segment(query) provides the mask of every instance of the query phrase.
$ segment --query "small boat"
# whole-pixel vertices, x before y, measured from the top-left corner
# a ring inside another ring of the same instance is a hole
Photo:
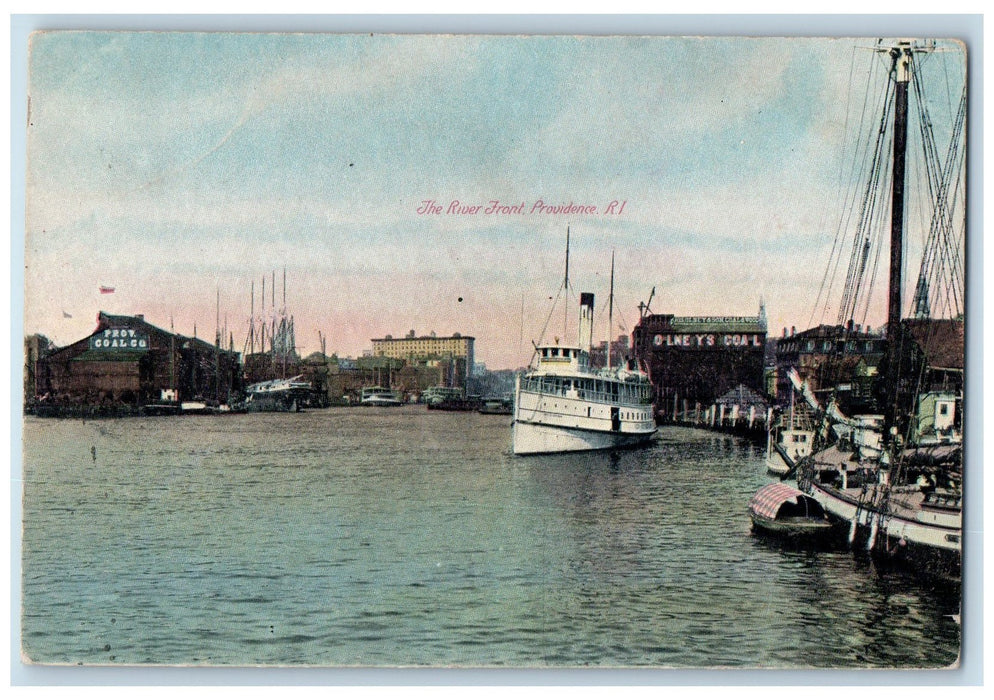
[[[404,403],[398,392],[384,387],[375,386],[363,388],[361,392],[360,405],[365,406],[388,407],[400,406]]]
[[[759,490],[750,500],[748,509],[754,529],[770,534],[789,537],[809,537],[827,534],[831,530],[831,525],[822,506],[812,497],[795,488],[783,483],[772,483]]]
[[[464,398],[464,390],[457,387],[436,386],[428,388],[424,391],[421,397],[421,402],[427,405],[430,410],[444,403],[460,400]]]
[[[500,398],[489,398],[483,399],[482,404],[478,407],[478,412],[482,414],[501,415],[511,415],[513,412],[513,398],[510,396]]]
[[[480,397],[470,396],[465,398],[454,398],[428,402],[427,405],[428,410],[457,411],[475,411],[479,409],[481,405]]]
[[[799,393],[806,398],[812,395],[809,388],[794,370],[789,375],[795,391],[791,391],[789,410],[786,410],[769,423],[767,438],[766,465],[768,473],[784,479],[794,474],[801,460],[812,453],[816,436],[814,407],[806,402],[801,402],[795,405],[795,393]]]
[[[770,474],[784,478],[794,472],[799,462],[812,453],[815,436],[815,429],[807,425],[800,425],[792,420],[782,420],[772,425],[768,434],[766,461],[767,470]]]

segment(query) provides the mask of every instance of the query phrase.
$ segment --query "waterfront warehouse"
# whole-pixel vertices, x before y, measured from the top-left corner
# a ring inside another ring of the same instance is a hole
[[[143,315],[129,316],[113,315],[100,311],[97,318],[97,326],[93,333],[62,348],[54,349],[36,360],[33,407],[41,413],[71,413],[85,411],[113,414],[140,413],[143,407],[167,401],[176,402],[190,400],[221,403],[228,402],[231,395],[241,391],[241,371],[238,354],[202,340],[171,333],[146,322]]]
[[[679,317],[669,314],[651,314],[643,316],[632,333],[635,353],[641,367],[648,372],[654,390],[656,411],[677,404],[681,405],[708,407],[726,393],[740,386],[764,394],[764,358],[767,330],[765,311],[761,306],[759,315],[751,317],[718,316],[696,317]]]

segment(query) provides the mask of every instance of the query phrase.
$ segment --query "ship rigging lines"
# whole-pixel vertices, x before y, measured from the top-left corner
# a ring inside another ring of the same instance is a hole
[[[933,69],[927,78],[923,77],[925,66],[938,52],[933,44],[914,43],[909,50],[910,87],[909,132],[918,156],[909,160],[906,219],[906,237],[918,236],[905,242],[919,251],[921,261],[914,289],[912,315],[919,318],[956,317],[963,313],[965,208],[965,152],[963,138],[966,114],[966,88],[946,90],[947,95],[959,95],[958,105],[940,105],[934,111],[942,116],[937,129],[931,105],[922,97],[926,94],[924,81],[946,79],[947,85],[961,79]],[[851,322],[864,325],[876,309],[872,297],[877,284],[880,259],[887,251],[892,186],[889,162],[893,156],[892,104],[897,84],[894,66],[882,45],[876,47],[867,79],[858,133],[873,132],[853,142],[850,154],[852,166],[842,190],[847,192],[829,258],[811,319],[830,317],[833,300],[840,300],[834,316],[837,325],[844,326]],[[874,91],[873,84],[877,84],[887,79],[887,89]],[[870,119],[877,124],[873,130],[861,128]],[[865,96],[882,92],[881,101],[874,101]],[[946,142],[945,155],[941,156],[940,140]],[[838,286],[842,294],[831,291]]]

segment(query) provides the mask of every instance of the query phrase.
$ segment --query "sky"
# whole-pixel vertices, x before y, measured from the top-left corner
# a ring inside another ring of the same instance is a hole
[[[385,335],[462,333],[476,338],[476,358],[493,370],[526,365],[563,281],[567,227],[570,233],[570,309],[555,311],[546,337],[574,333],[579,292],[595,293],[595,336],[605,339],[612,253],[615,257],[613,336],[631,332],[652,292],[652,312],[690,316],[755,315],[764,301],[771,335],[835,318],[813,314],[837,228],[848,135],[865,94],[865,72],[883,60],[869,49],[873,40],[835,39],[274,34],[117,32],[36,33],[29,44],[24,329],[66,345],[93,332],[97,313],[142,314],[154,325],[213,340],[217,315],[242,350],[253,310],[271,312],[273,274],[279,309],[286,270],[286,311],[294,317],[298,349],[303,356],[320,349],[319,332],[326,337],[327,352],[356,357]],[[961,84],[965,57],[954,49],[937,55],[931,77],[941,93]],[[868,322],[883,324],[883,306],[874,305]],[[559,213],[553,208],[572,204],[585,210]]]

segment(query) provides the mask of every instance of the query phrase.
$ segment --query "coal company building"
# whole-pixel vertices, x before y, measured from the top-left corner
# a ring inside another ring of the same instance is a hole
[[[174,402],[195,400],[218,404],[227,402],[231,394],[241,391],[242,381],[239,354],[194,337],[187,337],[166,331],[145,321],[143,315],[123,316],[99,312],[97,326],[92,334],[73,343],[38,356],[33,367],[34,395],[30,407],[40,413],[71,413],[85,410],[112,415],[140,413],[145,406],[168,401]]]
[[[765,311],[761,306],[759,315],[751,317],[717,316],[683,317],[667,314],[650,314],[642,317],[632,333],[635,355],[641,367],[647,371],[654,389],[654,403],[657,409],[681,405],[708,407],[728,392],[741,387],[764,395],[764,360],[767,331]]]

